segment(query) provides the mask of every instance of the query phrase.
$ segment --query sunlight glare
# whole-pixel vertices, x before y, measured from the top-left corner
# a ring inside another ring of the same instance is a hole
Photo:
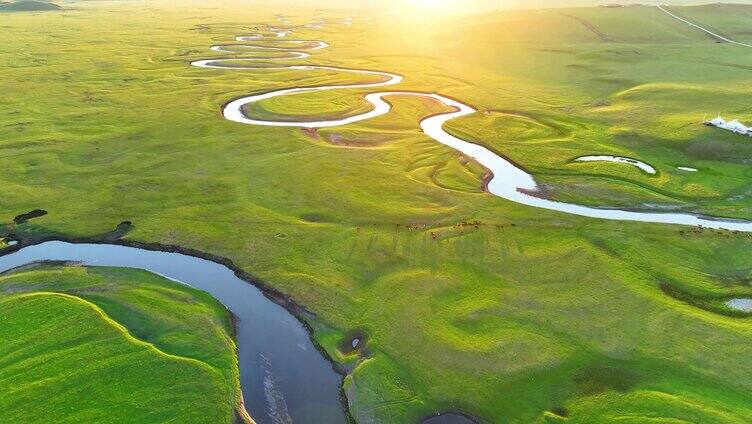
[[[422,13],[439,14],[444,14],[451,13],[462,4],[462,0],[402,0],[403,5],[409,9],[418,10]]]

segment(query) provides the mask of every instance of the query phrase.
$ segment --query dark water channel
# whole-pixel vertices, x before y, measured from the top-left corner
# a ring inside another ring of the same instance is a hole
[[[338,424],[347,422],[340,397],[341,376],[334,371],[331,365],[313,345],[305,328],[289,311],[267,298],[259,289],[240,278],[229,267],[212,261],[179,253],[155,251],[117,245],[99,244],[75,244],[57,241],[52,241],[25,247],[16,252],[0,257],[0,272],[37,261],[75,261],[91,266],[127,267],[146,270],[209,293],[228,308],[237,317],[237,337],[241,383],[247,410],[258,424],[285,424],[289,423],[312,424]]]

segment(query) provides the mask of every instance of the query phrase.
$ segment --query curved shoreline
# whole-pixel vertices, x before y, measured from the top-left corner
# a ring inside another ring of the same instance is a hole
[[[52,242],[57,242],[80,246],[91,245],[111,246],[136,249],[141,251],[165,254],[176,254],[195,259],[207,261],[223,267],[233,274],[236,278],[259,291],[263,298],[284,309],[305,331],[307,338],[317,353],[329,366],[334,373],[339,376],[339,383],[337,387],[338,401],[346,422],[355,423],[350,411],[343,383],[348,371],[339,365],[318,342],[314,336],[314,330],[306,320],[306,316],[314,315],[309,311],[290,297],[250,274],[238,266],[229,258],[182,246],[122,239],[112,240],[106,240],[96,236],[92,237],[68,237],[56,235],[23,240],[16,244],[0,250],[0,259],[20,252],[27,248],[31,248]],[[250,415],[246,409],[248,399],[244,395],[242,409],[251,419],[253,423],[259,423],[257,414]],[[181,284],[188,285],[206,292],[206,290],[180,280],[156,273]],[[237,334],[237,315],[231,311],[233,319],[233,328]],[[156,272],[144,267],[135,267],[150,272]],[[19,266],[23,266],[40,261],[31,261]],[[238,414],[243,418],[243,411],[238,410]],[[241,382],[241,396],[244,387]],[[238,357],[240,367],[240,355]]]
[[[487,184],[488,192],[502,198],[522,205],[585,217],[609,220],[696,226],[747,232],[752,232],[752,222],[748,221],[709,217],[684,213],[638,212],[619,209],[597,208],[551,200],[536,196],[541,191],[533,176],[502,156],[479,144],[475,144],[451,135],[443,129],[443,125],[450,120],[475,113],[474,108],[460,101],[439,94],[408,91],[397,91],[369,93],[363,98],[374,107],[368,112],[333,120],[313,121],[275,121],[250,118],[243,113],[245,105],[271,98],[308,92],[341,89],[371,88],[398,84],[403,81],[403,76],[383,71],[361,70],[313,65],[276,65],[272,67],[251,66],[239,67],[222,66],[221,63],[238,59],[214,59],[190,62],[192,66],[207,68],[234,70],[288,69],[295,70],[329,70],[382,76],[389,79],[381,82],[329,85],[301,88],[296,87],[265,92],[232,100],[225,104],[222,110],[223,116],[230,121],[251,125],[285,127],[322,128],[339,126],[362,121],[387,114],[391,111],[391,105],[382,98],[387,96],[404,95],[427,97],[457,110],[428,117],[420,121],[420,127],[429,137],[474,159],[489,170],[493,176]],[[319,43],[315,49],[323,48],[324,42],[297,40],[288,40],[300,43]],[[294,50],[281,48],[285,51],[295,52]],[[248,36],[236,36],[237,40]]]

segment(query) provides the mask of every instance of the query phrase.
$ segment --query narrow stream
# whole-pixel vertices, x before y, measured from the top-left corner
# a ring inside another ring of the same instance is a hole
[[[430,98],[454,110],[431,116],[420,121],[420,127],[427,136],[474,159],[494,175],[487,185],[489,193],[512,202],[532,207],[597,219],[683,225],[752,232],[752,222],[696,215],[688,213],[642,212],[587,206],[545,199],[534,177],[525,170],[486,147],[454,136],[444,130],[444,124],[451,120],[476,113],[473,107],[455,99],[440,94],[405,91],[372,92],[364,96],[364,100],[372,105],[372,110],[363,113],[331,120],[281,121],[250,118],[244,112],[248,105],[267,99],[310,92],[341,89],[368,88],[396,85],[403,81],[403,76],[387,72],[314,65],[252,65],[253,61],[274,59],[256,57],[239,59],[205,59],[192,62],[192,66],[235,72],[242,71],[264,72],[278,70],[291,70],[310,71],[323,70],[362,74],[381,77],[374,82],[286,88],[238,98],[227,103],[223,109],[223,116],[230,121],[250,125],[284,127],[321,128],[334,127],[363,121],[390,113],[392,106],[383,98],[391,96],[414,96]],[[316,50],[329,47],[327,42],[312,40],[290,40],[287,42],[298,45],[289,48],[273,47],[274,50],[308,55],[297,50]],[[225,53],[252,53],[260,51],[267,51],[271,48],[260,44],[213,45],[213,50]],[[639,167],[648,173],[655,172],[654,168],[631,159],[628,163]],[[247,40],[251,37],[258,43],[271,40],[259,39],[253,36],[236,36],[236,40]],[[231,64],[238,61],[252,62],[244,67]],[[286,57],[278,59],[291,59],[295,57]]]
[[[152,272],[208,293],[226,306],[237,318],[237,341],[241,383],[247,410],[258,424],[321,424],[338,424],[347,422],[340,398],[341,377],[313,345],[305,328],[293,315],[284,308],[265,297],[259,289],[235,275],[231,269],[219,263],[179,253],[155,251],[117,245],[99,244],[75,244],[57,241],[50,241],[38,245],[28,246],[0,258],[0,272],[38,261],[73,261],[92,266],[106,266],[136,268]]]

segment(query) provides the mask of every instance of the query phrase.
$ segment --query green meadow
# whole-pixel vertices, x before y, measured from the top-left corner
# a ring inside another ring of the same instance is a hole
[[[332,46],[284,64],[310,64],[395,72],[405,76],[403,84],[382,89],[438,92],[474,106],[480,112],[448,123],[446,130],[502,154],[534,175],[548,198],[596,206],[701,213],[720,217],[752,219],[752,139],[700,124],[719,113],[752,124],[748,92],[752,82],[752,49],[716,41],[650,6],[501,12],[431,20],[421,16],[384,17],[375,12],[350,27],[336,23],[350,12],[299,7],[133,1],[129,2],[73,2],[60,12],[3,14],[0,50],[0,179],[3,232],[28,241],[39,237],[98,238],[125,220],[134,223],[127,240],[185,247],[224,257],[308,309],[316,340],[350,371],[343,385],[357,423],[413,423],[439,411],[460,410],[488,423],[603,422],[673,422],[744,423],[752,421],[752,317],[726,308],[728,298],[752,296],[752,238],[747,234],[676,226],[595,220],[513,204],[484,192],[485,170],[473,161],[425,136],[418,127],[419,119],[446,109],[425,99],[393,96],[391,113],[368,121],[316,131],[235,124],[222,118],[221,106],[237,97],[286,87],[373,81],[371,77],[328,71],[198,69],[188,64],[196,59],[254,57],[257,53],[224,54],[208,50],[212,44],[233,44],[235,35],[250,34],[282,12],[301,25],[316,17],[330,18],[324,29],[296,29],[291,39],[324,40]],[[218,422],[230,420],[238,387],[228,316],[204,296],[131,271],[66,268],[14,274],[0,279],[3,336],[35,347],[13,352],[19,361],[55,355],[54,346],[75,334],[88,337],[76,352],[27,375],[0,366],[0,384],[16,377],[36,381],[42,373],[70,373],[76,361],[126,351],[143,363],[132,376],[140,391],[104,384],[129,364],[98,362],[64,384],[43,386],[19,403],[13,392],[0,389],[0,414],[23,414],[54,397],[54,410],[69,418],[81,377],[100,376],[95,389],[142,405],[137,422],[164,420]],[[368,110],[361,96],[376,89],[309,93],[259,102],[245,111],[252,117],[281,119],[332,117]],[[669,9],[732,38],[749,41],[750,6],[717,5]],[[581,155],[624,155],[653,165],[659,172],[651,176],[630,165],[572,162]],[[367,354],[342,353],[339,346],[353,330],[367,334]],[[13,216],[39,208],[50,214],[14,225]],[[164,336],[163,320],[177,315],[187,320]],[[112,405],[92,402],[83,412],[103,415]],[[202,301],[174,315],[185,295]],[[132,283],[160,286],[129,291]],[[105,291],[82,289],[99,281]],[[678,170],[679,166],[698,168],[696,174]]]
[[[4,274],[0,278],[0,329],[2,366],[0,370],[0,422],[46,423],[116,422],[124,423],[167,422],[196,423],[235,423],[235,409],[239,401],[238,370],[232,326],[228,312],[208,295],[142,271],[120,269],[46,265]]]

